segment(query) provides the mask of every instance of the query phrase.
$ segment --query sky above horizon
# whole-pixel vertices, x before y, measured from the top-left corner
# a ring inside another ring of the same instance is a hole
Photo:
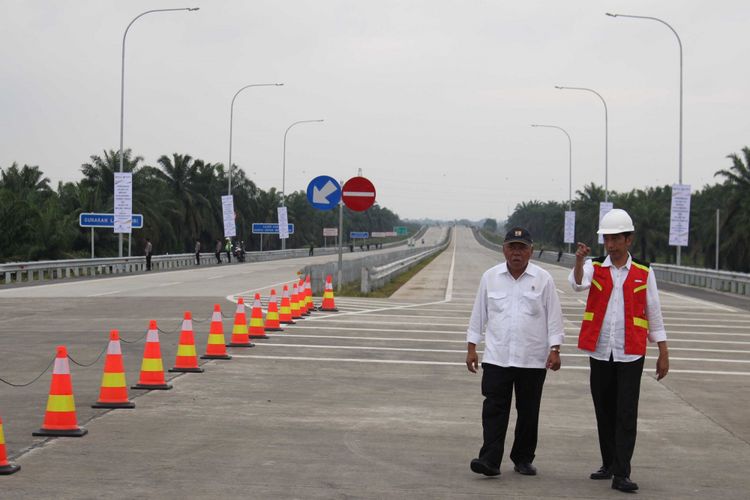
[[[229,1],[0,0],[0,166],[36,164],[52,182],[81,180],[80,166],[91,156],[119,148],[121,43],[124,30],[133,17],[149,9],[200,7],[198,12],[152,13],[138,19],[128,32],[126,49],[124,145],[153,166],[162,154],[182,153],[214,163],[228,161],[230,102],[236,91],[248,84],[283,82],[285,86],[248,88],[235,100],[232,160],[260,187],[281,189],[283,138],[288,125],[299,120],[324,119],[323,123],[300,124],[289,131],[286,152],[286,192],[304,190],[313,176],[326,175],[345,180],[361,172],[376,185],[378,203],[405,218],[461,219],[505,218],[520,201],[568,201],[568,142],[561,130],[529,127],[533,123],[560,126],[572,136],[572,193],[589,183],[605,183],[604,107],[590,92],[554,89],[555,85],[592,88],[606,99],[609,119],[608,189],[619,192],[678,182],[679,52],[676,37],[667,27],[655,21],[606,17],[605,12],[657,17],[669,23],[681,37],[684,51],[684,114],[683,181],[695,190],[717,182],[714,172],[732,165],[726,156],[750,145],[748,39],[744,34],[750,22],[750,3],[737,0],[600,1],[346,0]]]

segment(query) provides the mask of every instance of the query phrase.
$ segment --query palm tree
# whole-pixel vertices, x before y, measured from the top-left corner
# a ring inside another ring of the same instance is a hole
[[[750,147],[745,147],[741,150],[745,159],[734,153],[727,156],[732,162],[732,166],[728,169],[718,170],[715,175],[720,175],[726,178],[729,189],[727,215],[722,225],[726,230],[726,236],[722,244],[722,253],[726,259],[727,267],[732,270],[747,271],[750,267]]]

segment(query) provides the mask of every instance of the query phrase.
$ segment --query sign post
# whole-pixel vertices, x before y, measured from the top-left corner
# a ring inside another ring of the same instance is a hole
[[[79,216],[79,227],[91,227],[91,258],[95,258],[94,239],[94,228],[114,228],[115,224],[115,215],[106,213],[81,213]],[[131,214],[131,228],[138,229],[143,227],[143,214]]]

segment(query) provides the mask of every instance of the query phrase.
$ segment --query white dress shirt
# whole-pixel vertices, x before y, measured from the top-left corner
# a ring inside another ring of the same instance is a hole
[[[584,351],[597,360],[608,361],[611,354],[614,361],[621,362],[631,362],[640,359],[641,355],[625,354],[624,349],[625,338],[624,327],[625,322],[624,318],[623,285],[632,264],[632,258],[629,253],[626,264],[618,269],[613,265],[608,255],[602,263],[602,267],[609,267],[613,283],[613,287],[598,339],[595,352]],[[647,284],[646,318],[648,322],[648,340],[653,343],[668,340],[664,326],[656,282],[653,270],[648,273]],[[568,278],[573,290],[578,291],[588,290],[591,285],[594,269],[591,259],[586,259],[583,268],[583,276],[580,285],[576,284],[573,269]]]
[[[485,346],[482,362],[504,367],[545,368],[551,346],[563,344],[564,334],[562,311],[553,279],[549,273],[535,264],[529,263],[525,272],[516,280],[507,269],[506,262],[487,270],[481,278],[467,333],[467,342],[477,345],[484,339]]]

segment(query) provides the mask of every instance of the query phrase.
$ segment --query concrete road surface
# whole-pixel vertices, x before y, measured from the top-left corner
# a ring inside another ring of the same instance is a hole
[[[19,498],[321,498],[622,498],[608,483],[588,480],[588,474],[600,465],[585,355],[574,348],[586,295],[573,293],[566,284],[567,269],[545,264],[556,280],[567,321],[562,370],[548,374],[542,405],[536,477],[519,476],[505,457],[500,478],[477,476],[468,469],[481,444],[480,376],[468,373],[464,364],[466,326],[480,275],[502,257],[476,244],[469,229],[458,227],[452,245],[391,299],[335,298],[340,313],[316,313],[253,347],[231,349],[233,360],[204,362],[205,373],[171,376],[172,391],[132,392],[135,410],[96,410],[89,407],[98,396],[102,359],[89,367],[71,366],[79,422],[90,431],[86,437],[42,439],[30,436],[42,423],[50,379],[49,372],[26,388],[0,384],[0,408],[9,455],[23,469],[14,475],[0,477],[0,499]],[[655,351],[650,349],[642,386],[638,440],[631,477],[640,484],[639,498],[749,498],[750,438],[750,312],[668,291],[661,296],[670,340],[671,372],[662,383],[653,378]],[[108,330],[117,327],[131,343],[123,346],[128,383],[136,382],[143,348],[142,336],[150,318],[159,322],[165,368],[173,365],[182,311],[193,311],[199,353],[204,350],[212,304],[221,304],[227,338],[237,295],[247,297],[291,281],[303,264],[332,257],[314,257],[0,290],[0,378],[15,383],[29,382],[49,364],[57,344],[67,344],[71,357],[83,365],[93,362],[106,344]]]

